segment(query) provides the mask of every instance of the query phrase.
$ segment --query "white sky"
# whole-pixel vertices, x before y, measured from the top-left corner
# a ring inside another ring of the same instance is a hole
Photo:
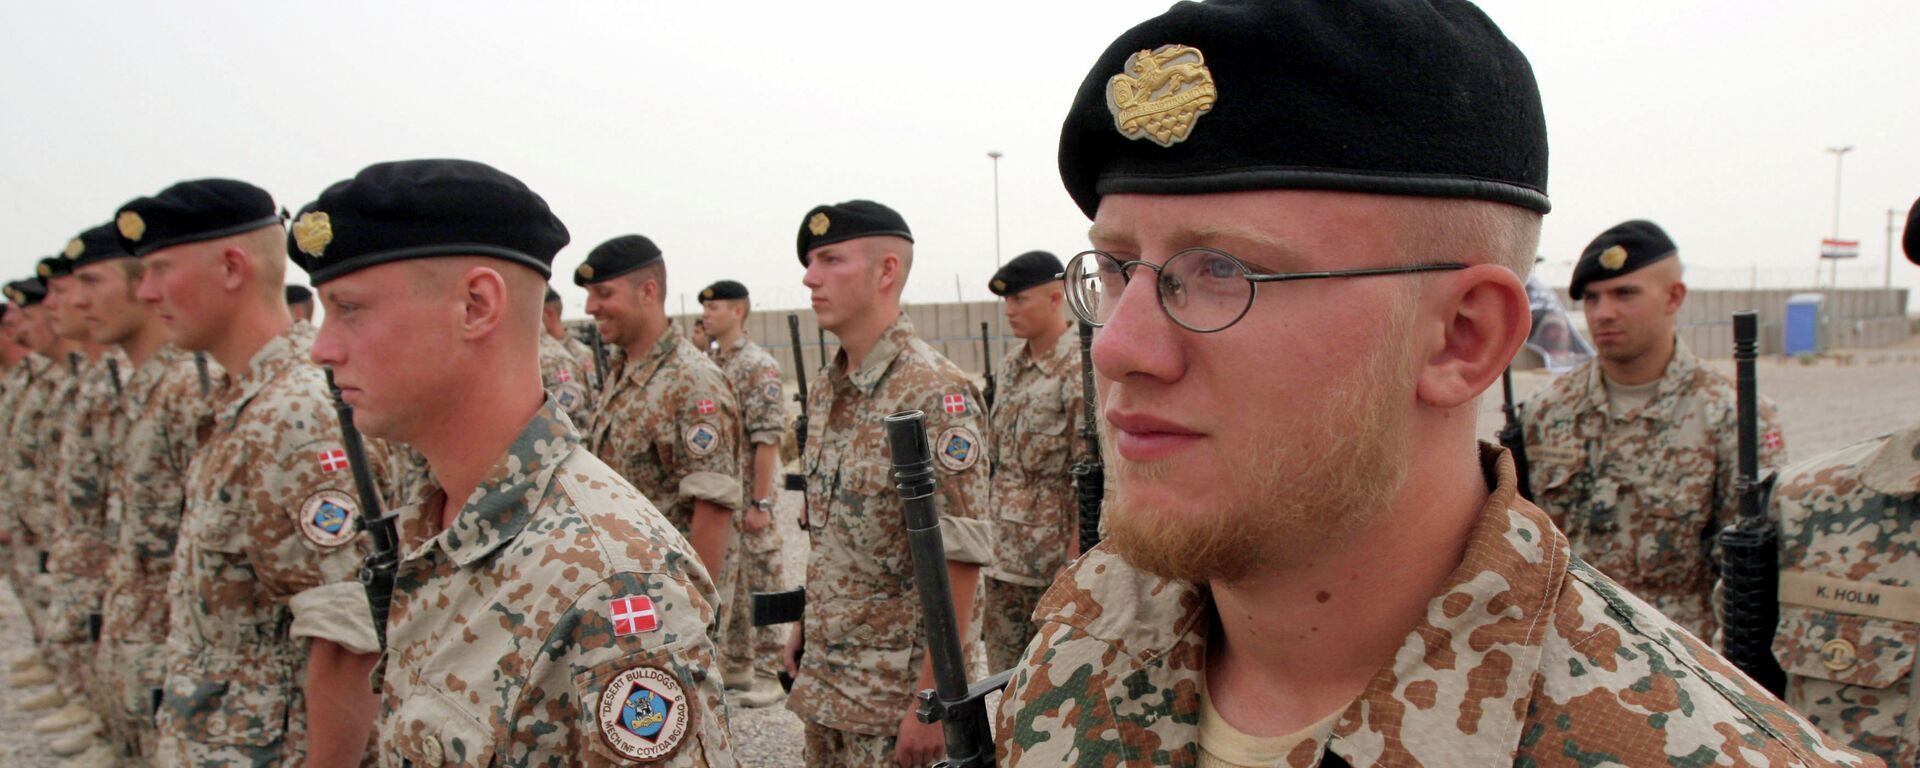
[[[906,215],[919,241],[910,301],[979,299],[995,264],[992,149],[999,149],[1002,255],[1043,247],[1065,256],[1083,247],[1086,221],[1062,190],[1054,161],[1058,129],[1072,94],[1099,52],[1122,30],[1165,9],[1166,0],[746,3],[410,1],[246,2],[13,2],[0,8],[0,276],[16,277],[125,201],[185,178],[226,175],[258,183],[292,209],[371,162],[429,156],[481,159],[521,178],[547,199],[574,235],[555,267],[570,316],[581,314],[585,296],[567,277],[593,245],[629,231],[650,235],[668,254],[671,293],[688,295],[722,277],[746,281],[762,309],[805,305],[793,243],[801,215],[814,204],[868,196]],[[1901,223],[1920,190],[1920,8],[1914,0],[1689,2],[1491,0],[1482,5],[1531,59],[1543,91],[1551,141],[1550,213],[1543,238],[1544,276],[1563,284],[1580,247],[1606,226],[1636,216],[1660,221],[1680,244],[1697,287],[1781,287],[1812,283],[1819,241],[1833,226],[1834,145],[1857,145],[1845,161],[1841,235],[1861,240],[1862,259],[1840,270],[1840,285],[1879,286],[1889,208]],[[1900,258],[1895,234],[1895,284],[1920,285],[1920,271]]]

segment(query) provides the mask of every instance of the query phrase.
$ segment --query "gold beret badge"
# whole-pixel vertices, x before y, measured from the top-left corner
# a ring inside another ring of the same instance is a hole
[[[710,287],[702,291],[699,298],[703,301],[713,299],[713,291]]]
[[[142,238],[146,230],[146,225],[140,215],[133,211],[123,211],[116,218],[116,227],[121,236],[136,242]]]
[[[992,289],[997,292],[1004,291],[1006,288],[1006,284],[1004,280],[998,279],[994,279],[991,284]]]
[[[593,267],[589,264],[582,264],[576,271],[577,275],[582,279],[589,280],[593,279],[594,273]]]
[[[333,237],[329,214],[319,211],[310,211],[301,215],[292,227],[292,232],[298,248],[304,253],[317,258],[321,256]]]
[[[1123,66],[1123,73],[1109,79],[1106,93],[1108,106],[1117,130],[1130,139],[1145,138],[1165,148],[1187,139],[1198,117],[1209,112],[1218,98],[1217,88],[1199,49],[1183,45],[1166,45],[1152,50],[1142,50],[1130,55]]]
[[[37,275],[43,279],[47,279],[52,277],[52,269],[47,265],[43,263],[37,265],[35,271]]]
[[[24,303],[24,297],[21,292],[13,288],[9,287],[5,291],[7,298],[11,301],[17,304]]]
[[[69,241],[64,250],[64,257],[70,260],[79,258],[85,252],[85,244],[80,238],[74,238]]]
[[[809,230],[813,236],[817,237],[825,235],[829,229],[830,225],[830,220],[824,212],[816,212],[809,219],[807,225]]]
[[[1618,270],[1624,266],[1628,257],[1627,251],[1621,245],[1614,245],[1603,251],[1599,257],[1599,262],[1606,270]]]

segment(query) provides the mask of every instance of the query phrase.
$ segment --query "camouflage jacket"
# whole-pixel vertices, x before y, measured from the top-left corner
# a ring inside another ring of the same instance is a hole
[[[585,444],[631,483],[683,533],[688,531],[696,498],[736,511],[743,507],[739,469],[739,410],[723,374],[713,362],[688,342],[675,323],[670,323],[644,359],[628,360],[619,352],[609,366],[615,378],[599,393]]]
[[[1076,494],[1070,470],[1077,454],[1077,431],[1083,419],[1083,395],[1080,373],[1080,341],[1076,332],[1063,334],[1050,354],[1038,361],[1029,358],[1025,342],[1005,357],[997,374],[997,400],[992,409],[992,501],[994,552],[988,575],[1001,581],[1044,588],[1064,564],[1077,522]]]
[[[1682,341],[1678,343],[1652,400],[1624,418],[1613,419],[1599,362],[1591,361],[1557,379],[1522,406],[1534,500],[1566,534],[1575,553],[1699,637],[1712,639],[1717,625],[1711,605],[1711,592],[1717,576],[1712,537],[1736,516],[1739,499],[1733,491],[1737,467],[1737,419],[1734,387],[1725,378],[1703,366]],[[1785,461],[1785,450],[1771,401],[1761,398],[1761,465],[1775,468]]]
[[[762,347],[743,336],[733,347],[721,349],[715,361],[722,369],[741,408],[741,427],[743,434],[739,475],[742,482],[743,502],[750,504],[753,499],[754,453],[758,445],[780,445],[785,434],[788,417],[785,402],[781,370],[771,355]],[[783,542],[775,526],[762,530],[762,535],[742,536],[741,545],[755,554],[776,553]],[[781,488],[777,475],[771,490],[775,496]]]
[[[169,587],[168,671],[164,703],[157,720],[162,739],[181,746],[173,760],[189,764],[245,759],[303,762],[306,742],[304,683],[309,638],[327,639],[359,654],[378,649],[364,590],[354,578],[366,554],[365,538],[357,535],[359,510],[337,420],[320,368],[307,360],[314,330],[299,323],[258,350],[244,371],[234,372],[187,470],[186,500]],[[376,444],[368,445],[370,465],[383,468],[386,459]]]
[[[591,360],[584,367],[564,343],[542,332],[539,336],[539,355],[543,386],[554,398],[561,408],[579,429],[586,425],[591,398],[589,392]]]
[[[83,578],[96,587],[105,579],[110,551],[108,544],[108,455],[113,449],[113,437],[123,430],[124,417],[117,407],[119,396],[110,378],[115,367],[123,377],[131,365],[117,348],[98,359],[81,358],[70,404],[54,416],[61,420],[53,525],[56,532],[49,548],[48,572]]]
[[[1461,563],[1428,605],[1427,617],[1339,717],[1330,735],[1307,741],[1287,759],[1291,766],[1311,766],[1329,751],[1353,766],[1826,765],[1874,764],[1846,752],[1692,636],[1569,552],[1568,542],[1541,511],[1517,497],[1512,461],[1503,449],[1483,444],[1480,456],[1492,490],[1469,537]],[[1039,605],[1041,628],[1003,696],[995,721],[1000,765],[1195,766],[1212,603],[1204,587],[1152,577],[1100,547],[1068,566]]]
[[[10,391],[8,398],[6,445],[9,522],[15,534],[16,545],[32,550],[43,546],[39,540],[51,527],[51,486],[41,471],[43,467],[50,472],[54,463],[47,451],[48,431],[56,422],[50,418],[47,403],[71,375],[66,366],[34,352],[26,356],[18,369],[24,385],[17,391]]]
[[[11,430],[17,414],[17,405],[34,386],[36,365],[32,362],[38,355],[28,355],[9,370],[0,382],[0,449],[7,453],[0,460],[0,498],[18,499],[14,484],[17,458],[13,455],[14,449],[10,442],[12,434]],[[17,503],[0,504],[0,531],[18,535],[20,526]]]
[[[715,588],[691,547],[635,489],[580,445],[579,438],[551,397],[443,530],[440,513],[448,500],[438,487],[398,511],[402,556],[389,622],[389,653],[384,675],[380,757],[385,765],[603,766],[659,762],[679,766],[735,765],[714,646],[705,631],[717,612]]]
[[[1785,469],[1774,496],[1774,510],[1781,527],[1780,626],[1774,642],[1775,655],[1789,676],[1786,700],[1831,736],[1849,747],[1878,755],[1893,765],[1914,766],[1920,759],[1920,696],[1915,696],[1915,655],[1920,652],[1920,425],[1898,433],[1853,445]]]
[[[809,437],[804,461],[811,528],[804,630],[806,649],[787,707],[805,720],[842,731],[891,736],[911,704],[925,646],[901,502],[894,487],[883,418],[900,410],[925,410],[934,458],[937,492],[946,556],[954,562],[986,563],[992,550],[983,508],[989,491],[985,455],[987,448],[978,392],[963,372],[915,336],[912,324],[903,313],[884,333],[856,370],[848,371],[844,349],[809,394]]]
[[[596,359],[591,348],[569,331],[562,343],[573,357],[582,369],[590,374],[589,391],[597,391],[600,385],[596,371]]]
[[[197,442],[199,429],[212,408],[207,397],[199,393],[197,373],[189,353],[164,344],[144,364],[129,373],[120,403],[121,425],[108,466],[110,497],[107,536],[111,549],[103,611],[103,637],[124,643],[159,644],[165,642],[168,626],[167,585],[184,507],[187,470]]]

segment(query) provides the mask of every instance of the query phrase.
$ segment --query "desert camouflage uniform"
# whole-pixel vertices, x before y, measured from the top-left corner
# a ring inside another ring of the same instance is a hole
[[[1483,444],[1480,461],[1493,490],[1471,533],[1463,559],[1395,655],[1337,719],[1331,733],[1309,739],[1287,757],[1288,766],[1312,766],[1327,752],[1353,766],[1874,765],[1875,761],[1848,753],[1672,622],[1576,557],[1546,515],[1517,497],[1512,461],[1503,449]],[[1043,599],[1041,630],[1006,691],[995,720],[1000,765],[1195,766],[1212,604],[1206,590],[1193,584],[1152,577],[1101,547],[1069,566]]]
[[[6,502],[11,543],[9,547],[9,575],[38,643],[44,642],[45,618],[48,597],[41,567],[42,535],[49,531],[50,517],[44,502],[52,491],[40,471],[43,465],[50,471],[53,465],[43,450],[46,429],[52,425],[45,403],[70,375],[64,366],[41,354],[30,353],[17,368],[19,388],[10,387],[7,398],[6,467]]]
[[[1699,637],[1712,640],[1717,624],[1710,602],[1716,574],[1713,536],[1737,515],[1737,419],[1734,387],[1722,376],[1708,369],[1679,341],[1651,401],[1623,418],[1612,418],[1600,364],[1593,360],[1562,376],[1522,406],[1534,500],[1566,534],[1575,553]],[[1759,405],[1763,441],[1759,462],[1773,468],[1785,462],[1784,446],[1772,403],[1763,398]]]
[[[163,345],[142,365],[126,375],[108,467],[110,494],[106,536],[110,552],[102,610],[102,631],[94,668],[113,705],[105,718],[110,730],[130,755],[153,755],[158,745],[153,725],[151,691],[164,685],[165,643],[168,624],[167,586],[185,501],[184,486],[200,428],[213,406],[199,390],[196,370],[190,354],[170,345]]]
[[[704,500],[737,513],[743,506],[739,468],[739,411],[725,379],[715,364],[689,342],[674,322],[670,323],[644,360],[628,360],[620,353],[610,363],[613,381],[599,393],[586,442],[593,452],[637,488],[683,536],[689,534],[695,499]],[[713,576],[722,602],[716,606],[724,623],[735,568]]]
[[[56,669],[76,670],[95,709],[104,709],[104,699],[91,672],[95,646],[90,623],[100,611],[110,551],[107,538],[107,455],[119,418],[117,400],[106,359],[77,358],[77,380],[70,385],[70,400],[52,415],[60,421],[56,475],[48,479],[56,484],[47,569],[52,590],[49,617],[52,662]],[[130,366],[117,349],[111,351],[121,372]]]
[[[585,428],[591,398],[588,387],[591,362],[584,367],[564,343],[542,332],[539,336],[539,355],[543,385],[578,428]]]
[[[784,539],[776,523],[752,534],[744,531],[744,513],[736,518],[737,545],[734,566],[738,571],[727,623],[722,629],[721,648],[726,670],[749,670],[757,663],[777,660],[784,647],[784,634],[772,627],[754,628],[751,623],[751,592],[777,592],[787,588],[781,561]],[[780,446],[786,429],[787,416],[781,370],[772,356],[764,348],[743,336],[732,347],[721,349],[716,362],[723,370],[741,410],[742,444],[740,470],[745,508],[753,501],[754,451],[760,445]],[[770,488],[769,498],[776,498],[781,487],[776,469],[775,484]]]
[[[438,487],[398,512],[403,559],[396,579],[383,691],[382,765],[591,766],[637,764],[661,753],[672,766],[734,765],[716,652],[706,630],[715,617],[716,591],[691,547],[635,489],[583,447],[551,396],[444,530],[438,512],[448,501]],[[634,722],[638,681],[667,702],[657,723]],[[648,620],[628,628],[615,620],[627,597],[647,599]],[[633,679],[636,669],[656,675],[652,681]]]
[[[365,593],[354,577],[366,554],[365,537],[356,536],[359,511],[335,413],[331,409],[322,371],[307,360],[314,330],[297,324],[256,352],[245,371],[233,372],[188,470],[185,507],[168,591],[170,608],[165,696],[158,718],[160,765],[300,765],[305,759],[308,738],[304,686],[310,640],[327,639],[356,654],[378,650]],[[383,468],[386,457],[370,443],[369,464]]]
[[[562,343],[573,357],[583,371],[587,372],[592,375],[588,381],[590,392],[598,390],[600,384],[596,371],[596,358],[591,348],[572,333],[569,329]]]
[[[1781,537],[1781,623],[1774,642],[1775,655],[1789,676],[1786,700],[1843,745],[1880,756],[1892,765],[1912,766],[1920,760],[1920,698],[1914,695],[1915,654],[1920,651],[1920,428],[1852,445],[1785,470],[1774,496]]]
[[[900,720],[911,705],[925,647],[921,611],[916,595],[901,502],[894,487],[883,419],[897,410],[924,410],[933,450],[945,552],[951,562],[981,564],[991,555],[990,529],[983,509],[989,493],[984,416],[976,389],[963,372],[914,335],[913,323],[903,314],[888,327],[857,369],[849,372],[844,351],[838,354],[808,402],[809,432],[804,462],[808,487],[811,540],[804,628],[805,652],[787,706],[808,723],[810,748],[828,737],[851,742],[839,758],[850,760],[859,752],[890,756]],[[827,755],[808,754],[809,764],[827,764]],[[822,728],[845,733],[820,734]]]
[[[1049,355],[1037,361],[1030,358],[1025,342],[1004,358],[998,372],[997,401],[993,406],[992,477],[993,559],[985,570],[983,636],[992,670],[1011,668],[1033,637],[1032,613],[1048,585],[1066,561],[1071,538],[1077,529],[1076,495],[1070,471],[1079,446],[1075,445],[1084,405],[1080,374],[1080,341],[1076,333],[1062,334]]]

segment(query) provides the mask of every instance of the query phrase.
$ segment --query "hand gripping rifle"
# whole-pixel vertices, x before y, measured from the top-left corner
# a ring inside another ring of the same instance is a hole
[[[1502,409],[1506,422],[1498,434],[1498,442],[1511,452],[1515,466],[1518,494],[1531,503],[1534,499],[1530,484],[1530,463],[1526,452],[1525,429],[1513,394],[1511,378],[1512,369],[1510,365],[1502,374],[1502,384],[1504,399]]]
[[[985,696],[1006,686],[1014,671],[1009,669],[970,686],[968,682],[939,519],[934,500],[935,482],[924,412],[911,409],[884,418],[897,490],[902,498],[904,524],[913,561],[915,586],[920,602],[936,689],[918,692],[917,718],[924,723],[942,722],[948,760],[936,765],[946,768],[991,768],[996,762]]]
[[[790,313],[787,318],[798,388],[797,397],[800,403],[800,413],[795,423],[796,442],[800,455],[802,473],[788,473],[785,478],[784,490],[801,492],[803,511],[799,523],[803,531],[809,528],[809,516],[807,512],[805,462],[808,427],[807,407],[809,396],[805,362],[799,327],[799,315]],[[754,626],[770,626],[803,620],[806,594],[803,588],[782,592],[752,593],[752,622]],[[790,691],[794,680],[783,669],[777,674],[783,688]]]
[[[362,506],[361,526],[372,537],[373,547],[358,575],[368,597],[374,626],[380,648],[386,648],[386,626],[399,558],[398,548],[397,515],[383,510],[366,457],[361,436],[353,422],[353,408],[342,400],[341,391],[334,385],[332,368],[325,368],[328,389],[341,426],[343,446],[350,466],[357,495]]]
[[[1085,443],[1086,454],[1083,460],[1072,467],[1078,509],[1079,541],[1079,552],[1085,554],[1098,544],[1104,489],[1104,470],[1096,420],[1096,389],[1091,353],[1093,326],[1083,321],[1078,324],[1081,348],[1083,407],[1080,434]]]
[[[1766,509],[1776,476],[1771,472],[1761,478],[1758,465],[1758,422],[1755,377],[1757,314],[1745,309],[1733,314],[1738,426],[1738,472],[1734,488],[1740,499],[1738,519],[1718,533],[1717,540],[1722,559],[1724,633],[1723,648],[1726,657],[1756,682],[1777,696],[1784,695],[1786,677],[1771,649],[1779,620],[1778,587],[1778,532]]]
[[[990,411],[994,403],[997,389],[992,366],[992,354],[989,339],[989,326],[988,322],[981,322],[981,341],[985,382],[982,392],[982,400]]]

